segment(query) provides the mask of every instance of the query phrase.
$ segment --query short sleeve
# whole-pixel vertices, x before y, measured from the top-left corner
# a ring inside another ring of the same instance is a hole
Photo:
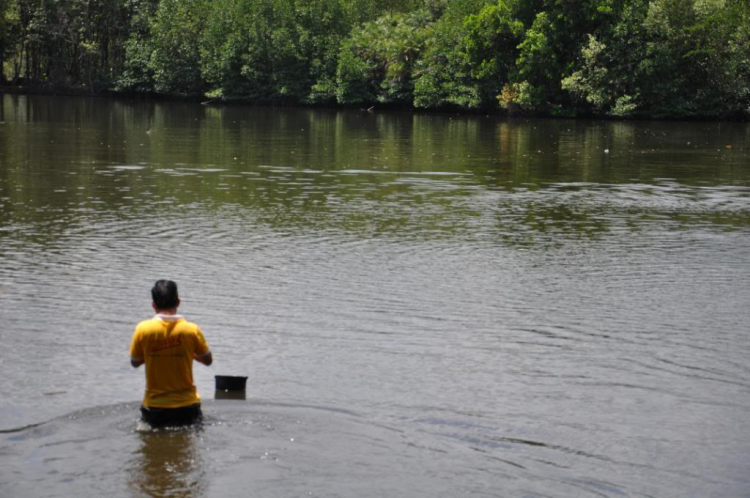
[[[209,352],[209,346],[200,328],[196,327],[196,338],[197,342],[195,352],[198,356],[202,356]]]
[[[143,347],[141,339],[142,336],[137,328],[133,335],[130,346],[130,354],[131,358],[138,359],[144,359]]]

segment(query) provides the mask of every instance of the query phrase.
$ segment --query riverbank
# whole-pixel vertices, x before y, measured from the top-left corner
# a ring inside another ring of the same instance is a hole
[[[203,95],[180,95],[149,92],[124,91],[105,89],[93,90],[89,87],[80,87],[64,85],[30,84],[12,85],[0,85],[0,94],[33,95],[83,97],[116,98],[126,98],[161,101],[175,101],[194,102],[206,105],[239,105],[265,107],[294,107],[301,108],[334,109],[393,110],[430,112],[430,111],[459,113],[470,115],[482,114],[509,115],[501,109],[465,109],[444,106],[432,109],[418,109],[409,105],[388,103],[352,104],[339,104],[335,102],[306,103],[291,99],[269,99],[265,100],[236,98],[210,97]]]
[[[404,110],[537,117],[685,120],[749,120],[750,112],[750,3],[738,0],[706,4],[704,0],[686,0],[678,5],[670,0],[636,0],[609,5],[542,2],[412,0],[406,2],[361,0],[238,2],[181,2],[174,0],[143,2],[114,0],[94,9],[79,9],[69,2],[52,2],[34,7],[24,2],[6,2],[0,14],[7,21],[0,31],[0,70],[6,81],[41,83],[28,92],[74,95],[98,95],[115,91],[146,92],[148,98],[211,101],[211,103]]]
[[[709,122],[723,121],[732,122],[750,122],[750,108],[743,113],[707,115],[682,116],[641,114],[625,116],[616,116],[586,112],[573,108],[556,112],[530,112],[513,105],[511,109],[491,108],[463,108],[456,106],[437,106],[429,108],[420,108],[406,104],[383,103],[341,104],[333,102],[305,103],[290,99],[255,100],[238,98],[211,98],[204,95],[177,95],[149,92],[123,91],[66,85],[32,84],[0,85],[0,94],[59,96],[146,100],[173,102],[177,101],[199,103],[204,105],[225,106],[279,107],[290,108],[339,109],[356,109],[370,111],[399,111],[434,114],[454,114],[470,116],[483,115],[529,118],[576,119],[594,119],[632,121],[647,120],[698,122],[702,121]]]

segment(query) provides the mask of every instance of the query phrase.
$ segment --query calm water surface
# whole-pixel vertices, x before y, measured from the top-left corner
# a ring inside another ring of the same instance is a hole
[[[235,107],[5,95],[0,100],[0,496],[412,497],[517,496],[748,497],[750,490],[750,126],[744,124],[513,120],[492,117]],[[137,409],[144,383],[143,371],[130,368],[127,349],[135,323],[151,315],[149,289],[157,278],[172,278],[179,283],[184,315],[202,325],[215,356],[215,365],[194,367],[207,419],[202,429],[153,433],[139,426]],[[224,399],[212,390],[214,374],[249,375],[247,400]]]

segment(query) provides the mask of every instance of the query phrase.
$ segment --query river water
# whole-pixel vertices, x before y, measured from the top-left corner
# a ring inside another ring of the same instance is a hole
[[[747,124],[503,119],[491,116],[206,106],[184,103],[0,95],[0,496],[367,497],[568,497],[746,497],[750,495],[750,128]],[[137,422],[144,372],[129,367],[128,346],[135,323],[151,315],[149,288],[160,277],[179,282],[183,315],[202,326],[215,357],[212,367],[194,366],[207,421],[198,429],[152,432]],[[249,376],[246,399],[229,399],[214,391],[214,374]]]

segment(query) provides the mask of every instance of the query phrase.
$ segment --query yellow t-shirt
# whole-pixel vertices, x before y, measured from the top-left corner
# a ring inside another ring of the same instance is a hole
[[[164,408],[177,408],[199,403],[200,399],[193,381],[192,367],[194,355],[201,356],[209,353],[209,347],[199,327],[177,315],[158,315],[137,325],[130,346],[130,354],[131,358],[145,361],[146,379],[146,387],[143,403],[145,407]]]

